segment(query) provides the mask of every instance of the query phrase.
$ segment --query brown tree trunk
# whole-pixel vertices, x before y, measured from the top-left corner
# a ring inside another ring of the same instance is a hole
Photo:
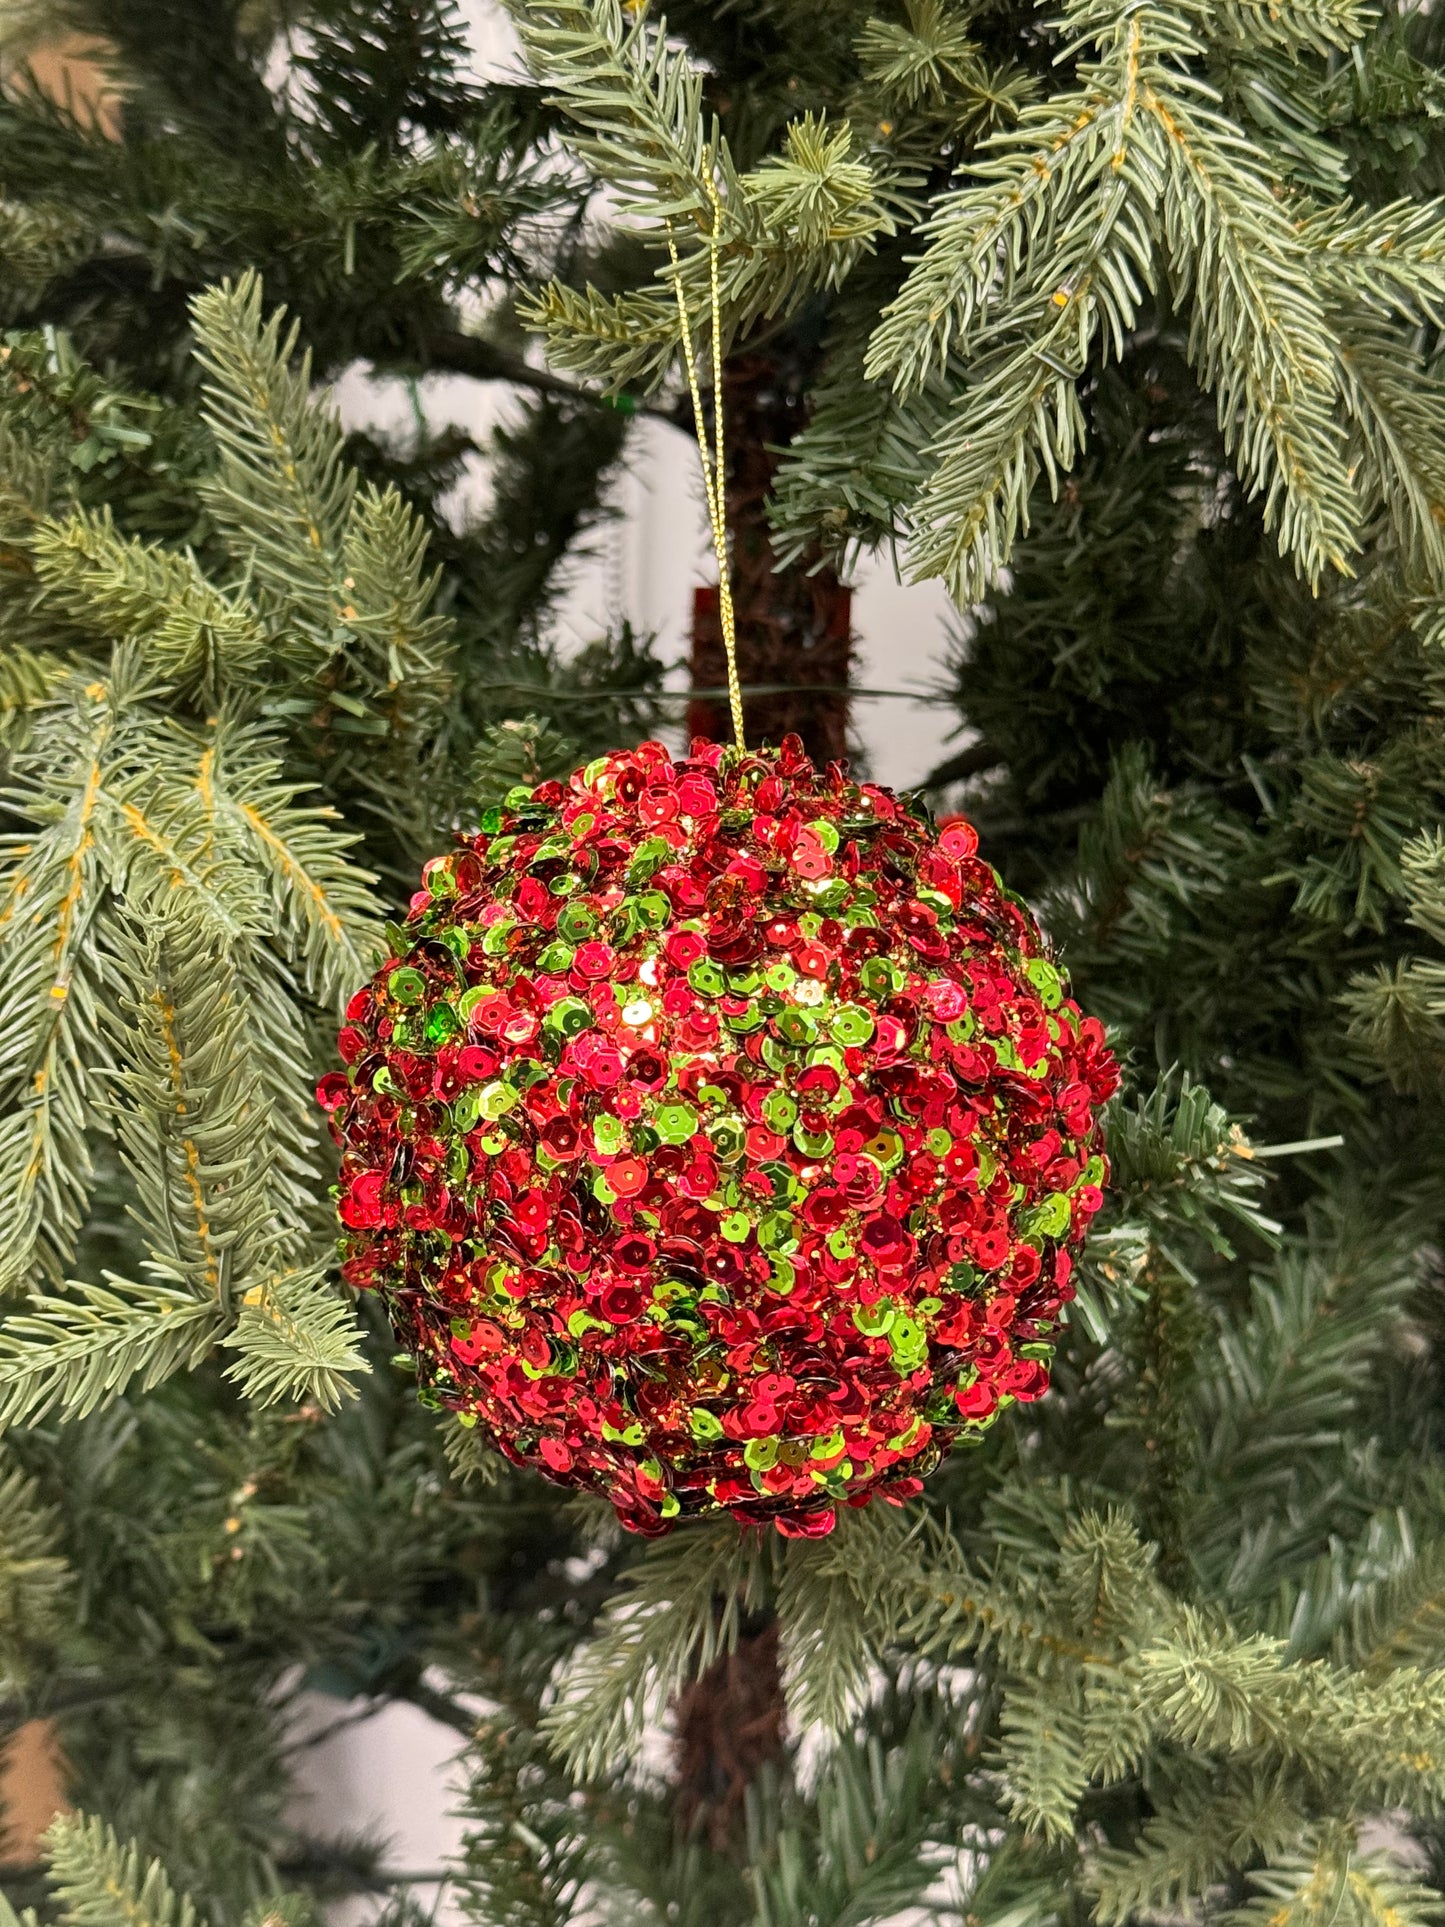
[[[776,744],[790,731],[799,734],[810,756],[820,765],[846,754],[849,708],[846,690],[852,658],[851,593],[830,566],[813,567],[816,556],[782,570],[776,563],[766,516],[766,504],[781,453],[802,424],[804,368],[783,351],[760,349],[738,353],[725,364],[723,384],[728,453],[726,494],[740,674],[744,685],[783,686],[786,692],[745,698],[745,727],[750,745]],[[722,688],[727,678],[715,589],[700,592],[695,601],[691,666],[694,688]],[[726,742],[732,736],[726,700],[694,699],[686,712],[689,732]]]
[[[734,1651],[723,1655],[678,1694],[673,1707],[675,1723],[674,1766],[678,1822],[684,1833],[699,1832],[717,1852],[740,1845],[748,1787],[767,1764],[781,1765],[784,1757],[785,1709],[779,1665],[778,1624],[774,1618],[757,1630],[741,1633]]]

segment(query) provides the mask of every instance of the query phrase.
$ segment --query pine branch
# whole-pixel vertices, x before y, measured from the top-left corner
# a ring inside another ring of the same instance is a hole
[[[427,568],[428,535],[424,522],[393,487],[383,491],[362,487],[351,504],[340,546],[341,589],[346,597],[338,612],[355,644],[347,653],[350,663],[362,659],[363,675],[383,696],[382,708],[393,735],[403,738],[415,736],[419,719],[440,702],[447,688],[446,645],[451,630],[448,619],[431,612],[442,570]]]
[[[501,802],[509,790],[523,785],[530,788],[543,781],[565,775],[576,763],[576,750],[571,740],[530,714],[518,720],[492,725],[483,732],[473,754],[468,773],[470,795],[478,808]]]
[[[538,244],[549,241],[548,225],[568,216],[585,190],[572,169],[558,165],[555,152],[539,139],[544,122],[534,90],[496,88],[468,105],[461,125],[419,152],[413,148],[404,161],[405,212],[396,241],[403,278],[433,289],[440,280],[449,293],[495,281],[510,285],[529,278]]]
[[[635,1749],[649,1718],[687,1678],[699,1673],[735,1644],[741,1614],[758,1604],[762,1580],[760,1548],[729,1520],[648,1549],[639,1563],[626,1572],[623,1588],[598,1629],[566,1671],[557,1699],[542,1724],[552,1745],[578,1776],[592,1776]]]
[[[911,504],[930,475],[929,451],[946,428],[956,385],[964,380],[960,364],[935,371],[923,388],[904,396],[882,384],[863,379],[863,350],[840,342],[833,346],[828,368],[814,392],[810,419],[793,438],[778,468],[770,510],[775,550],[781,563],[795,567],[819,545],[845,565],[854,552],[896,542],[907,527]]]
[[[1441,1903],[1439,1894],[1403,1876],[1398,1864],[1383,1852],[1360,1852],[1355,1826],[1334,1821],[1306,1829],[1293,1851],[1277,1854],[1269,1865],[1246,1876],[1257,1897],[1227,1917],[1233,1927],[1327,1927],[1327,1923],[1345,1923],[1347,1927],[1421,1927],[1438,1919]]]
[[[124,1058],[110,1078],[116,1094],[115,1123],[121,1155],[132,1178],[152,1276],[222,1311],[270,1276],[280,1245],[296,1234],[271,1158],[270,1108],[245,1045],[246,1027],[232,974],[215,957],[204,937],[173,918],[141,935],[118,923],[111,935],[114,957],[127,985],[113,1046]]]
[[[709,141],[700,73],[668,43],[664,23],[653,26],[640,16],[630,17],[618,0],[549,0],[543,5],[508,3],[533,74],[558,90],[556,100],[582,132],[574,140],[577,152],[597,176],[621,192],[625,211],[688,218],[704,231],[711,227],[712,207],[707,185],[714,165],[731,174],[727,151],[714,128]]]
[[[1106,1346],[1118,1330],[1138,1311],[1148,1293],[1147,1271],[1152,1249],[1148,1232],[1144,1225],[1125,1221],[1097,1225],[1074,1272],[1075,1298],[1068,1310],[1068,1323],[1079,1325],[1095,1345]]]
[[[942,1725],[921,1717],[886,1750],[876,1735],[861,1743],[847,1739],[829,1755],[820,1769],[812,1812],[781,1810],[770,1830],[755,1806],[753,1875],[759,1927],[811,1927],[829,1921],[842,1927],[915,1915],[954,1856],[955,1824],[936,1794],[946,1735]]]
[[[1445,387],[1430,375],[1412,341],[1396,329],[1364,315],[1337,318],[1336,380],[1353,429],[1353,468],[1361,478],[1361,510],[1367,517],[1383,507],[1415,569],[1427,580],[1445,587],[1445,455]]]
[[[220,470],[204,494],[237,563],[249,571],[256,600],[274,633],[294,632],[319,669],[339,623],[340,546],[357,484],[342,460],[342,430],[333,412],[314,402],[309,354],[295,362],[299,331],[295,324],[284,333],[284,311],[264,321],[260,278],[248,272],[239,282],[208,290],[192,304],[197,358],[208,378],[205,417],[221,453]]]
[[[353,1308],[325,1285],[319,1266],[303,1270],[290,1266],[245,1293],[236,1325],[222,1345],[238,1354],[226,1371],[252,1401],[263,1406],[284,1398],[316,1405],[329,1412],[338,1409],[344,1397],[356,1397],[347,1375],[370,1370],[358,1347],[358,1332]]]
[[[1398,1091],[1427,1095],[1439,1090],[1445,1082],[1445,966],[1416,958],[1407,958],[1355,974],[1338,1000],[1347,1014],[1347,1034],[1371,1063],[1377,1065]]]
[[[1314,273],[1342,306],[1356,310],[1375,309],[1410,321],[1428,320],[1438,325],[1445,316],[1445,199],[1437,197],[1420,201],[1396,201],[1378,208],[1345,203],[1322,206],[1306,202],[1296,211],[1299,240],[1310,253]]]
[[[1145,220],[1161,194],[1161,154],[1157,131],[1142,113],[1141,82],[1156,73],[1166,55],[1193,52],[1195,44],[1158,7],[1138,7],[1098,36],[1101,58],[1082,67],[1080,89],[1028,107],[1016,128],[991,139],[971,170],[979,183],[942,197],[921,230],[929,244],[884,312],[868,346],[867,378],[888,378],[900,393],[916,392],[951,355],[968,356],[986,326],[1004,317],[1016,326],[1041,307],[1043,349],[1054,354],[1070,333],[1087,341],[1096,324],[1091,311],[1095,299],[1137,301],[1136,274],[1148,284],[1151,257]],[[1111,241],[1120,250],[1117,285],[1094,291],[1091,274]],[[1045,238],[1064,252],[1047,251],[1036,265],[1033,252]]]
[[[349,630],[374,649],[386,680],[395,685],[435,674],[440,642],[448,630],[446,619],[429,612],[442,574],[440,568],[427,570],[427,528],[394,487],[381,490],[364,486],[353,500],[342,539],[341,560],[349,602],[343,613]]]
[[[650,393],[660,385],[677,355],[681,341],[675,296],[646,288],[613,297],[590,287],[580,291],[554,281],[525,303],[522,318],[545,335],[550,361],[587,381],[599,382],[607,394]]]
[[[1239,1611],[1278,1612],[1282,1583],[1294,1585],[1300,1651],[1312,1650],[1308,1627],[1323,1612],[1323,1637],[1350,1609],[1343,1595],[1332,1607],[1315,1598],[1316,1588],[1345,1584],[1339,1579],[1288,1578],[1345,1527],[1357,1475],[1357,1414],[1369,1412],[1396,1347],[1411,1340],[1405,1310],[1417,1278],[1408,1225],[1383,1225],[1348,1191],[1338,1199],[1339,1229],[1320,1224],[1309,1244],[1291,1242],[1271,1265],[1251,1278],[1248,1303],[1227,1319],[1216,1308],[1211,1338],[1200,1346],[1189,1392],[1193,1438],[1185,1504],[1193,1569],[1227,1584]],[[1353,1583],[1361,1586],[1380,1569],[1373,1553]],[[1283,1631],[1289,1618],[1264,1622]]]
[[[1149,91],[1149,107],[1166,136],[1167,169],[1164,205],[1169,263],[1177,297],[1192,291],[1189,350],[1205,384],[1216,392],[1225,443],[1255,494],[1262,495],[1265,526],[1276,531],[1281,552],[1293,556],[1311,584],[1328,568],[1346,573],[1358,540],[1358,513],[1347,474],[1332,371],[1334,345],[1310,286],[1308,256],[1270,188],[1267,157],[1217,113],[1170,93]]]
[[[269,897],[277,946],[311,995],[332,1005],[368,974],[379,939],[376,902],[369,889],[373,877],[350,861],[347,854],[358,839],[339,827],[337,813],[329,807],[298,803],[298,786],[283,775],[282,747],[274,735],[255,725],[238,723],[219,731],[201,754],[192,779],[221,837],[227,840]]]
[[[83,1212],[91,1126],[113,1124],[148,1246],[152,1286],[77,1287],[78,1299],[48,1297],[6,1327],[7,1419],[52,1408],[86,1411],[133,1379],[147,1385],[200,1355],[228,1323],[234,1298],[252,1301],[236,1339],[241,1374],[263,1399],[289,1390],[330,1405],[358,1360],[339,1301],[293,1281],[315,1232],[316,1136],[290,966],[309,992],[333,1001],[365,974],[373,911],[367,876],[346,860],[348,842],[280,776],[281,744],[263,729],[220,714],[195,733],[156,720],[157,686],[137,661],[162,638],[159,667],[211,694],[227,652],[253,666],[266,647],[252,605],[216,591],[194,561],[124,539],[103,513],[42,528],[40,577],[66,620],[136,636],[116,657],[109,683],[70,684],[70,708],[43,716],[15,765],[14,803],[43,826],[39,838],[18,845],[8,908],[21,937],[0,1023],[0,1066],[18,1100],[1,1128],[0,1167],[9,1162],[16,1229],[5,1256],[18,1275],[33,1248],[58,1272]],[[348,493],[275,341],[259,341],[258,296],[229,315],[234,360],[269,371],[277,439],[316,494],[346,495],[352,509],[336,533],[355,645],[374,654],[378,686],[419,688],[438,640],[419,524],[394,495]]]
[[[913,1592],[918,1610],[903,1634],[942,1654],[994,1654],[1008,1676],[1002,1723],[1011,1797],[1019,1814],[1060,1838],[1069,1834],[1082,1791],[1097,1774],[1113,1781],[1136,1773],[1161,1741],[1227,1760],[1266,1778],[1297,1767],[1318,1782],[1349,1789],[1339,1797],[1358,1802],[1419,1800],[1445,1784],[1445,1699],[1437,1676],[1399,1665],[1369,1677],[1345,1668],[1291,1661],[1285,1640],[1242,1631],[1173,1598],[1152,1578],[1123,1520],[1074,1538],[1068,1558],[980,1583],[969,1573],[957,1546],[937,1530],[926,1535],[912,1559],[900,1553],[878,1590]],[[1079,1565],[1112,1544],[1116,1574],[1091,1605]],[[1111,1597],[1118,1603],[1100,1616],[1099,1603]]]
[[[318,1213],[327,1210],[321,1200],[324,1160],[318,1157],[318,1122],[311,1070],[315,1045],[307,1008],[296,999],[298,977],[268,943],[242,946],[233,957],[238,1003],[246,1025],[245,1049],[267,1098],[270,1113],[272,1182],[282,1215],[291,1223],[315,1225]]]
[[[332,793],[362,792],[393,838],[409,824],[415,842],[426,842],[433,827],[422,815],[397,821],[397,797],[416,797],[416,766],[433,748],[452,686],[451,623],[432,609],[440,576],[428,569],[426,525],[395,488],[361,487],[343,459],[343,437],[333,411],[311,398],[309,357],[296,358],[297,331],[282,332],[283,312],[263,323],[260,282],[248,275],[236,286],[210,290],[193,304],[198,358],[209,374],[206,416],[221,451],[220,470],[204,491],[269,635],[276,666],[299,684],[287,707],[307,715],[320,736],[318,745]]]
[[[1056,1851],[1040,1851],[1036,1843],[1014,1833],[1006,1838],[1001,1848],[987,1856],[967,1901],[967,1910],[984,1927],[1056,1927],[1061,1918],[1064,1889]],[[988,1824],[985,1820],[975,1838],[982,1838]]]
[[[1441,944],[1445,944],[1445,831],[1429,827],[1403,844],[1399,854],[1399,864],[1411,922]]]
[[[97,1817],[65,1814],[55,1819],[45,1837],[50,1876],[66,1927],[201,1927],[196,1910],[189,1897],[176,1893],[159,1861],[145,1861],[136,1845],[122,1846],[113,1829]]]
[[[1230,1220],[1269,1242],[1279,1237],[1281,1226],[1262,1212],[1259,1199],[1266,1180],[1238,1123],[1187,1075],[1177,1080],[1172,1073],[1161,1078],[1150,1093],[1130,1109],[1116,1104],[1109,1116],[1109,1148],[1112,1173],[1125,1198],[1128,1216],[1145,1224],[1157,1238],[1167,1240],[1168,1259],[1187,1277],[1193,1276],[1183,1255],[1180,1234],[1187,1228],[1219,1256],[1235,1255],[1223,1227]]]
[[[1138,1845],[1131,1851],[1105,1850],[1091,1868],[1090,1884],[1096,1895],[1096,1917],[1103,1927],[1120,1927],[1143,1912],[1172,1911],[1221,1881],[1231,1869],[1259,1856],[1273,1861],[1297,1842],[1306,1822],[1298,1798],[1282,1778],[1227,1770],[1220,1784],[1186,1788],[1144,1824]]]
[[[31,542],[36,571],[48,607],[102,639],[136,639],[144,665],[204,703],[213,706],[228,686],[254,682],[266,659],[266,640],[252,613],[237,599],[216,588],[203,574],[193,554],[169,551],[117,534],[108,509],[97,515],[80,510],[64,521],[52,519],[42,523]]]
[[[981,598],[996,581],[998,570],[1007,564],[1018,536],[1028,529],[1028,499],[1039,472],[1047,473],[1053,488],[1074,464],[1083,442],[1084,424],[1076,389],[1084,355],[1072,355],[1061,373],[1046,342],[1042,357],[1032,345],[1019,350],[956,405],[951,422],[925,452],[933,467],[915,505],[916,530],[910,548],[910,570],[915,578],[939,574],[960,606]]]
[[[586,1883],[591,1901],[597,1883],[597,1853],[585,1806],[526,1722],[507,1714],[472,1724],[476,1746],[466,1794],[467,1833],[460,1889],[472,1918],[502,1927],[566,1927],[576,1916],[576,1903]]]
[[[50,1646],[65,1624],[61,1614],[75,1575],[58,1549],[61,1521],[57,1509],[43,1502],[37,1483],[13,1465],[0,1472],[0,1652],[6,1676],[12,1681],[25,1676],[31,1669],[36,1648]]]
[[[1079,92],[1024,111],[1017,128],[992,140],[976,170],[983,183],[946,198],[923,229],[931,244],[878,324],[865,363],[869,378],[891,377],[898,393],[916,392],[951,356],[963,360],[982,347],[987,358],[927,453],[932,468],[915,507],[914,571],[942,574],[961,603],[982,596],[1027,523],[1028,495],[1040,470],[1054,486],[1075,461],[1084,426],[1074,389],[1098,332],[1117,355],[1154,275],[1150,230],[1162,183],[1163,156],[1157,130],[1140,109],[1150,80],[1186,47],[1175,22],[1143,7],[1098,38],[1102,58],[1082,68]]]
[[[1100,804],[1079,832],[1077,873],[1051,906],[1050,921],[1081,976],[1094,958],[1109,958],[1108,994],[1115,1007],[1134,1011],[1151,1004],[1159,958],[1177,959],[1191,935],[1213,912],[1246,866],[1250,840],[1243,824],[1186,790],[1170,791],[1154,779],[1145,745],[1135,742],[1115,756]]]
[[[1188,9],[1211,34],[1227,44],[1232,41],[1247,48],[1279,50],[1297,57],[1309,51],[1322,56],[1349,49],[1369,35],[1377,20],[1369,0],[1225,0],[1216,6],[1209,0],[1188,0]]]
[[[1413,1666],[1427,1672],[1439,1668],[1445,1648],[1445,1542],[1436,1541],[1411,1552],[1395,1570],[1364,1588],[1353,1601],[1346,1649],[1354,1664],[1367,1675],[1378,1675],[1396,1668]]]
[[[93,221],[83,212],[58,198],[21,203],[12,201],[0,206],[0,247],[3,251],[6,277],[31,300],[39,299],[56,279],[61,276],[94,247],[97,238]]]
[[[100,684],[71,689],[69,701],[29,743],[16,773],[33,778],[35,795],[14,798],[41,827],[33,838],[14,834],[3,840],[8,860],[0,903],[0,930],[5,932],[8,965],[0,998],[0,1090],[8,1108],[0,1128],[0,1213],[8,1229],[0,1259],[0,1285],[13,1288],[36,1258],[53,1273],[65,1265],[89,1195],[91,1161],[85,1133],[94,1111],[86,1092],[86,1066],[93,1063],[99,989],[94,948],[94,926],[104,885],[96,825],[103,782],[126,718]]]
[[[4,1893],[0,1891],[0,1927],[40,1927],[40,1918],[33,1907],[26,1907],[22,1913],[17,1913],[9,1900]]]
[[[819,1542],[796,1541],[788,1544],[778,1587],[777,1608],[782,1631],[783,1672],[790,1714],[795,1730],[840,1733],[851,1723],[875,1674],[889,1627],[880,1618],[875,1574],[886,1570],[911,1530],[901,1511],[874,1505],[862,1511],[842,1513],[833,1534]]]
[[[1134,1645],[1156,1621],[1166,1602],[1156,1571],[1156,1549],[1142,1542],[1135,1527],[1121,1510],[1086,1510],[1070,1518],[1060,1540],[1054,1580],[1062,1604],[1079,1632],[1095,1642],[1106,1641],[1121,1649]]]
[[[1342,928],[1347,936],[1362,928],[1382,930],[1406,888],[1402,865],[1404,843],[1419,823],[1419,764],[1411,742],[1394,742],[1378,758],[1344,758],[1324,750],[1301,760],[1293,815],[1301,836],[1281,867],[1280,876],[1299,880],[1294,907],[1305,916]]]
[[[856,41],[857,56],[867,83],[890,105],[911,109],[922,103],[953,103],[991,92],[990,79],[977,42],[968,34],[968,21],[945,7],[942,0],[906,0],[904,21],[871,18]]]
[[[1051,1680],[1016,1683],[1009,1693],[1000,1718],[1001,1764],[1005,1805],[1012,1818],[1030,1832],[1039,1832],[1050,1842],[1073,1839],[1077,1807],[1091,1776],[1083,1732],[1083,1697],[1081,1680]]]
[[[0,1429],[19,1423],[33,1424],[52,1411],[66,1418],[83,1417],[133,1383],[146,1391],[176,1370],[193,1368],[211,1347],[223,1328],[218,1308],[162,1285],[136,1284],[107,1273],[107,1285],[72,1284],[70,1297],[34,1295],[25,1311],[11,1314],[0,1331]]]
[[[8,1737],[32,1719],[62,1715],[108,1704],[123,1696],[127,1688],[115,1680],[103,1680],[92,1672],[60,1673],[51,1668],[46,1673],[39,1689],[0,1694],[0,1737]]]
[[[483,381],[500,381],[538,393],[558,396],[600,407],[615,406],[614,399],[526,360],[523,356],[481,337],[452,330],[434,330],[425,336],[420,349],[428,369],[459,374]],[[686,432],[692,431],[690,404],[685,417],[678,407],[660,407],[628,397],[630,411],[665,422]],[[617,385],[624,390],[627,384],[619,379]]]
[[[443,1426],[443,1448],[449,1472],[458,1486],[464,1488],[474,1483],[479,1487],[494,1483],[499,1477],[501,1466],[500,1455],[487,1447],[474,1428],[463,1426],[455,1416],[449,1415]]]
[[[0,746],[23,748],[32,712],[54,698],[73,672],[72,664],[57,654],[31,649],[14,642],[0,656]]]
[[[149,709],[138,714],[98,793],[95,815],[97,841],[110,894],[105,907],[122,900],[133,922],[162,923],[178,919],[219,954],[231,953],[264,928],[264,899],[241,855],[215,835],[213,801],[197,778],[198,766],[207,762],[214,719],[200,737],[159,721]],[[137,664],[133,650],[117,651],[112,681],[124,688],[133,678]],[[108,913],[97,920],[97,933],[109,929]]]
[[[1354,1799],[1393,1801],[1433,1797],[1445,1783],[1445,1690],[1435,1677],[1400,1668],[1367,1683],[1341,1669],[1287,1663],[1284,1642],[1263,1636],[1223,1636],[1206,1627],[1200,1615],[1186,1607],[1176,1635],[1147,1645],[1132,1663],[1144,1703],[1159,1732],[1183,1746],[1270,1765],[1297,1759],[1311,1771],[1344,1780]]]
[[[745,176],[736,172],[726,140],[704,111],[701,77],[667,39],[665,23],[629,18],[619,0],[551,0],[543,7],[516,2],[511,7],[534,73],[557,90],[556,100],[579,130],[570,143],[593,174],[618,192],[622,209],[645,220],[655,245],[677,232],[682,255],[678,268],[660,268],[664,281],[678,277],[702,353],[708,353],[710,249],[696,243],[714,228],[714,193],[722,210],[719,260],[725,335],[731,340],[757,321],[792,312],[811,292],[839,287],[862,252],[894,228],[871,163],[854,155],[852,129],[808,115],[787,126],[782,151]],[[555,282],[521,308],[525,320],[545,332],[554,364],[616,390],[654,388],[664,379],[682,342],[672,287],[609,297],[590,289],[581,295]]]
[[[1325,567],[1345,569],[1359,525],[1337,422],[1333,340],[1310,296],[1306,250],[1271,193],[1267,157],[1208,104],[1190,70],[1205,52],[1197,30],[1177,9],[1142,4],[1123,16],[1094,0],[1075,0],[1066,19],[1075,44],[1099,56],[1080,64],[1080,88],[1025,110],[1017,127],[989,140],[972,172],[978,182],[944,198],[923,228],[930,244],[874,332],[866,365],[869,378],[890,378],[900,394],[917,391],[950,356],[991,355],[929,451],[933,469],[914,510],[916,574],[943,573],[960,601],[982,596],[1027,522],[1029,493],[1041,471],[1056,490],[1081,441],[1082,420],[1073,391],[1096,341],[1116,356],[1165,263],[1180,299],[1192,291],[1190,350],[1207,384],[1218,392],[1221,427],[1246,479],[1263,496],[1266,521],[1313,582]]]
[[[924,1518],[915,1540],[897,1550],[889,1566],[874,1575],[877,1613],[885,1616],[890,1641],[912,1647],[929,1656],[994,1655],[1011,1673],[1042,1673],[1061,1665],[1104,1663],[1109,1655],[1108,1641],[1091,1638],[1069,1617],[1068,1603],[1052,1584],[1052,1575],[1018,1573],[1012,1586],[995,1576],[983,1577],[974,1569],[956,1536],[946,1525]]]

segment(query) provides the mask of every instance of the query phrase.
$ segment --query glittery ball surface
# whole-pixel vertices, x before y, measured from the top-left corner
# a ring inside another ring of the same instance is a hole
[[[818,773],[794,740],[747,755],[699,741],[683,761],[655,742],[598,759],[563,781],[512,791],[455,850],[430,862],[386,964],[349,1005],[336,1071],[318,1091],[342,1153],[339,1199],[344,1277],[383,1296],[428,1401],[454,1410],[510,1461],[607,1496],[628,1529],[655,1535],[682,1517],[725,1511],[799,1537],[827,1532],[840,1504],[909,1497],[944,1454],[1011,1404],[1042,1396],[1073,1261],[1106,1179],[1097,1112],[1118,1081],[1100,1025],[1073,1004],[1032,918],[977,855],[975,832],[833,767]]]

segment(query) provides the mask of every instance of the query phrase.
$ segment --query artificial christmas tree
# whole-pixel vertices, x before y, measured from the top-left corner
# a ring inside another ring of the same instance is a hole
[[[78,1812],[6,1891],[77,1922],[176,1918],[184,1889],[211,1922],[297,1918],[331,1892],[392,1877],[362,1845],[306,1839],[286,1815],[298,1683],[423,1704],[466,1739],[472,1832],[455,1891],[477,1921],[880,1922],[903,1911],[988,1924],[1199,1917],[1422,1922],[1437,1904],[1445,1704],[1440,1685],[1441,784],[1440,23],[1427,10],[1155,0],[1145,5],[681,5],[659,22],[606,4],[516,7],[537,85],[479,87],[443,8],[346,4],[295,12],[93,2],[71,24],[112,48],[124,100],[115,140],[14,84],[0,123],[6,202],[2,664],[13,865],[4,897],[5,1260],[15,1278],[0,1370],[9,1471],[0,1492],[7,1707],[56,1719]],[[533,1476],[492,1463],[417,1401],[384,1333],[337,1288],[313,1081],[376,929],[403,909],[418,863],[508,794],[655,732],[646,658],[625,638],[592,653],[581,703],[544,644],[550,567],[587,516],[637,405],[686,421],[674,272],[699,324],[715,257],[728,357],[765,351],[802,372],[795,429],[776,459],[768,580],[807,567],[882,543],[948,578],[967,610],[955,662],[965,743],[937,787],[1041,913],[1084,1006],[1108,1018],[1130,1082],[1107,1122],[1113,1189],[1083,1263],[1050,1389],[941,1466],[911,1508],[845,1511],[829,1539],[783,1543],[705,1519],[643,1551]],[[347,446],[272,317],[288,300],[326,372],[351,360],[515,378],[537,393],[480,530],[450,531],[436,505],[459,445]],[[717,1708],[741,1724],[707,1776],[695,1734]],[[668,1764],[642,1744],[675,1695],[683,1745]],[[546,329],[547,369],[518,353],[519,312]],[[475,335],[459,327],[461,290],[497,299]]]

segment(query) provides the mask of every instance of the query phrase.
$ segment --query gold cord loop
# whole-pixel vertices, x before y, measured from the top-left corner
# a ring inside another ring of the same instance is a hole
[[[710,243],[710,276],[715,446],[710,456],[690,319],[682,285],[679,257],[670,220],[667,237],[689,386],[713,544],[719,569],[719,614],[726,661],[727,683],[734,737],[739,750],[745,749],[742,694],[737,663],[735,615],[731,587],[725,512],[725,433],[722,378],[722,338],[720,282],[721,201],[709,171],[706,184],[714,212]]]

